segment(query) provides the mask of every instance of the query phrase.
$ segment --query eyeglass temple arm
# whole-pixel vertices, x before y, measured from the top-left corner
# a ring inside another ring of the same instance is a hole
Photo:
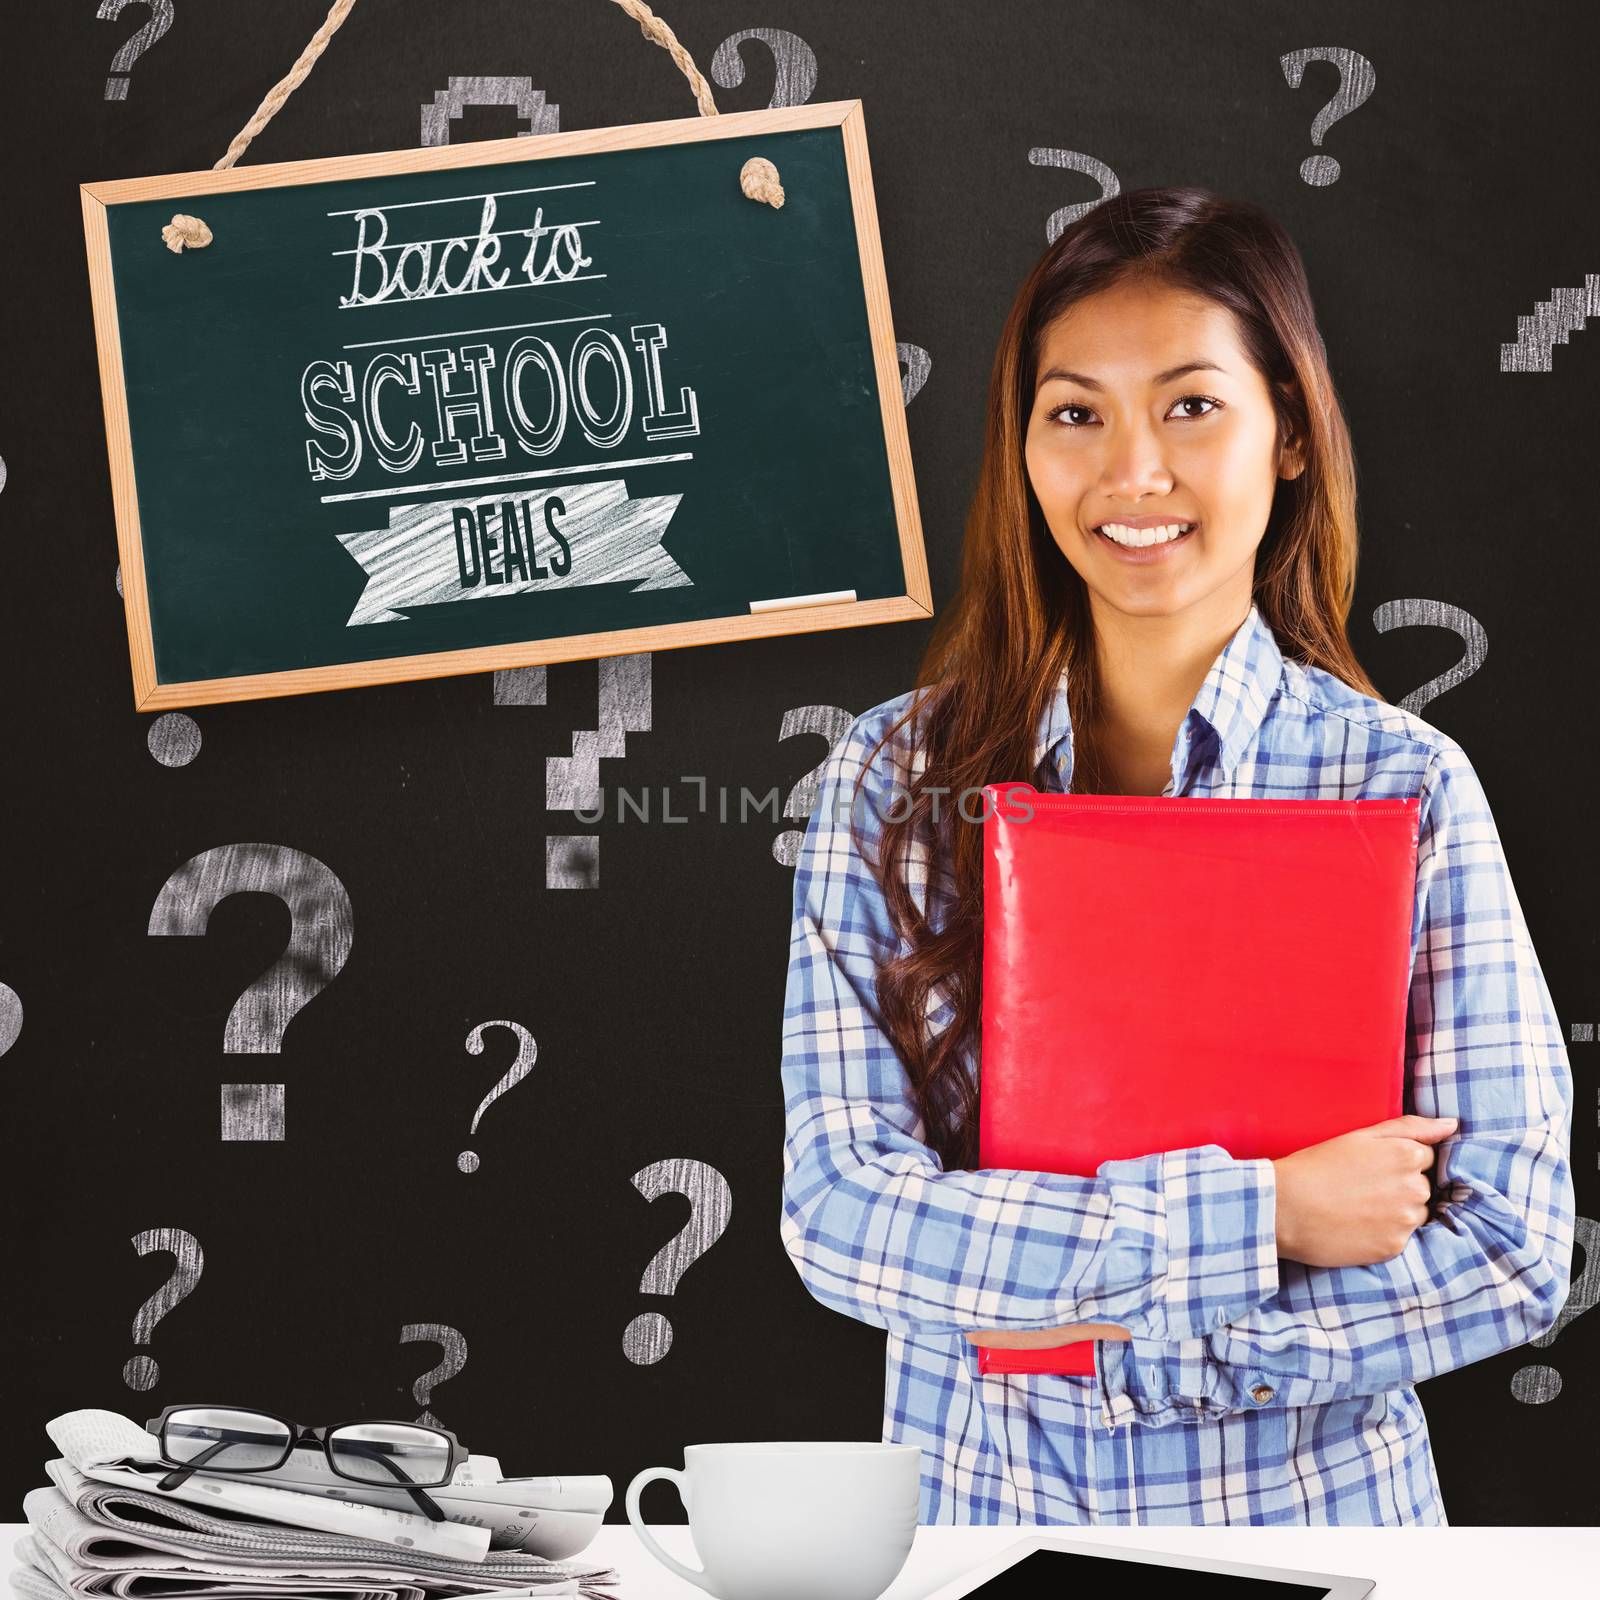
[[[443,1521],[447,1518],[435,1501],[420,1488],[410,1484],[397,1464],[383,1451],[363,1447],[356,1442],[346,1442],[343,1447],[364,1455],[378,1462],[393,1474],[415,1499],[432,1521]],[[207,1461],[234,1441],[222,1440],[210,1446],[191,1462],[165,1475],[156,1485],[163,1491],[170,1491],[185,1481],[191,1473],[202,1468]]]
[[[158,1481],[157,1487],[164,1491],[169,1491],[185,1481],[190,1474],[201,1467],[214,1455],[235,1441],[223,1439],[210,1446],[191,1462],[167,1474]]]
[[[445,1515],[433,1499],[420,1488],[406,1480],[401,1470],[387,1453],[373,1448],[364,1448],[362,1444],[354,1441],[343,1441],[340,1447],[356,1453],[364,1454],[377,1461],[393,1474],[424,1509],[432,1521],[446,1521]]]

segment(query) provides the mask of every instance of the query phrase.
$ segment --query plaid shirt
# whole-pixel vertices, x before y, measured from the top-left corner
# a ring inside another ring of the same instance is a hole
[[[852,786],[867,754],[911,692],[858,716],[827,761],[797,867],[783,1034],[785,1118],[782,1240],[811,1293],[827,1306],[888,1331],[883,1438],[923,1446],[922,1522],[1445,1524],[1417,1382],[1519,1346],[1551,1327],[1568,1292],[1575,1226],[1569,1155],[1572,1078],[1559,1028],[1482,786],[1459,745],[1418,717],[1285,658],[1255,605],[1212,666],[1176,737],[1167,795],[1422,798],[1406,1045],[1406,1111],[1460,1118],[1458,1132],[1435,1145],[1436,1213],[1392,1260],[1330,1269],[1277,1258],[1273,1165],[1234,1159],[1215,1144],[1105,1162],[1093,1178],[996,1169],[947,1171],[925,1143],[903,1064],[879,1023],[874,971],[897,951],[880,886],[849,838]],[[1035,1329],[1098,1319],[1130,1329],[1132,1341],[1098,1341],[1094,1376],[982,1376],[964,1329]],[[854,814],[874,848],[887,809],[899,815],[920,760],[902,730],[873,764]],[[1039,728],[1035,785],[1043,791],[1070,788],[1073,741],[1060,686]],[[928,911],[926,848],[908,864],[912,896]],[[936,1034],[954,1008],[935,992],[926,1024]]]

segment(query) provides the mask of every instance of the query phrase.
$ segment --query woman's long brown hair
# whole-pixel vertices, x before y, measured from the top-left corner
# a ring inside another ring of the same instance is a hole
[[[1036,726],[1063,671],[1074,738],[1073,790],[1098,793],[1102,777],[1095,751],[1099,685],[1091,615],[1083,582],[1055,544],[1027,476],[1023,451],[1043,331],[1076,302],[1133,275],[1205,297],[1233,311],[1243,347],[1271,390],[1280,439],[1305,442],[1305,471],[1279,482],[1256,562],[1252,596],[1287,658],[1322,668],[1361,692],[1382,698],[1354,657],[1346,633],[1357,564],[1355,469],[1348,432],[1327,364],[1302,262],[1289,236],[1264,209],[1191,186],[1128,191],[1101,202],[1060,233],[1021,285],[1004,325],[993,364],[982,463],[966,522],[959,589],[935,625],[908,707],[873,748],[862,771],[906,724],[926,765],[900,786],[880,837],[877,871],[902,954],[878,967],[877,994],[882,1022],[908,1071],[927,1142],[948,1169],[977,1166],[977,1084],[962,1057],[981,1035],[982,829],[962,820],[952,797],[973,795],[982,784],[1032,779]],[[935,929],[912,894],[906,867],[915,854],[926,870],[928,906],[943,889],[950,911]],[[929,1038],[930,995],[954,1006],[950,1025]]]

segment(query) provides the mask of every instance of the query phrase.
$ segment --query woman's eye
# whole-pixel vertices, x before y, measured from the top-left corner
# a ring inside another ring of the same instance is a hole
[[[1087,411],[1089,408],[1071,403],[1067,403],[1054,408],[1047,413],[1047,420],[1053,421],[1061,417],[1065,412],[1074,411]],[[1079,423],[1069,422],[1067,426],[1074,427],[1083,426]]]
[[[1055,407],[1047,413],[1047,420],[1052,421],[1060,419],[1068,412],[1081,412],[1093,415],[1088,407],[1075,403],[1068,402]],[[1174,404],[1179,407],[1195,404],[1201,404],[1214,409],[1221,403],[1208,396],[1196,394],[1182,397]],[[1211,414],[1209,410],[1189,413],[1176,420],[1197,420],[1201,417]],[[1070,428],[1080,428],[1086,424],[1068,419],[1063,425]]]

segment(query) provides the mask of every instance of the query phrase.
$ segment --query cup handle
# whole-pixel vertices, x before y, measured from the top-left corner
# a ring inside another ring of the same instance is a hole
[[[677,1575],[709,1593],[713,1593],[705,1571],[686,1566],[661,1548],[643,1522],[640,1509],[640,1499],[643,1487],[658,1479],[667,1479],[675,1483],[687,1509],[687,1498],[684,1493],[684,1472],[667,1467],[653,1467],[640,1472],[631,1482],[626,1492],[625,1505],[627,1519],[646,1548],[657,1560]]]

